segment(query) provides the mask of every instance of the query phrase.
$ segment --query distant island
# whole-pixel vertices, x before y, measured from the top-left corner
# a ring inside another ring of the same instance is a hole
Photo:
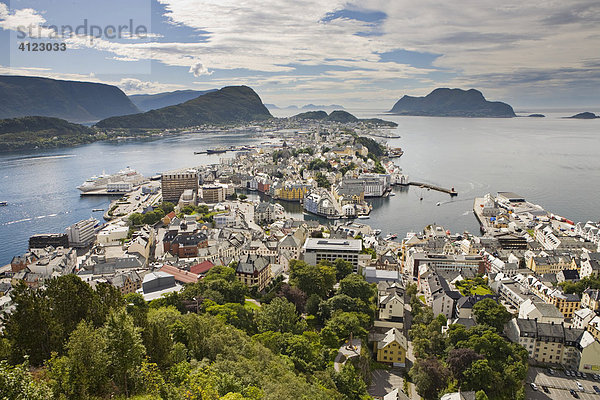
[[[195,90],[180,90],[155,94],[141,94],[128,96],[131,101],[135,104],[140,111],[144,112],[186,102],[205,94],[216,91],[218,89],[212,89],[210,90],[201,91]]]
[[[576,119],[593,119],[600,118],[600,116],[590,112],[583,112],[569,117],[565,117],[563,118]]]
[[[141,113],[104,119],[95,125],[100,128],[151,129],[160,129],[181,128],[206,124],[220,124],[261,120],[272,118],[270,113],[254,90],[246,86],[230,86],[198,97],[183,103]]]
[[[310,111],[298,114],[291,117],[295,119],[318,120],[343,123],[355,123],[359,122],[376,126],[391,127],[395,127],[399,125],[391,121],[386,121],[378,118],[360,119],[348,112],[341,110],[332,111],[329,115],[327,112],[321,110],[319,111]]]
[[[63,147],[94,142],[103,138],[96,135],[96,130],[82,125],[71,123],[65,120],[51,117],[34,116],[26,117],[0,120],[0,152],[6,152],[38,148],[48,148]]]
[[[73,122],[94,122],[108,117],[136,113],[140,111],[118,87],[99,83],[59,80],[37,77],[5,75],[0,77],[0,118],[15,118],[27,116],[41,116],[61,118]]]
[[[506,103],[500,102],[491,102],[486,100],[480,91],[473,89],[465,90],[459,89],[439,88],[434,90],[425,97],[414,97],[405,95],[397,102],[389,112],[396,115],[417,116],[460,117],[514,117],[516,116],[512,107]]]
[[[535,114],[531,114],[526,117],[543,118],[546,116],[544,114],[534,113]]]
[[[342,110],[346,109],[343,106],[335,104],[325,105],[319,105],[309,104],[299,107],[295,105],[291,105],[286,107],[279,107],[274,104],[264,104],[268,109],[279,110],[337,110]]]

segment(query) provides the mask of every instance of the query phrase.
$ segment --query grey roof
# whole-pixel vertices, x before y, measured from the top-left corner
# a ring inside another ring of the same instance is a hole
[[[312,250],[347,251],[357,251],[357,252],[362,250],[362,241],[357,239],[331,239],[311,238],[307,238],[305,243],[304,248],[308,250]]]

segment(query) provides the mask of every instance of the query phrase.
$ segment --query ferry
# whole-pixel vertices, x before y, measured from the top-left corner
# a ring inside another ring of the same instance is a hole
[[[8,204],[8,202],[6,201],[0,201],[0,206],[7,206]]]

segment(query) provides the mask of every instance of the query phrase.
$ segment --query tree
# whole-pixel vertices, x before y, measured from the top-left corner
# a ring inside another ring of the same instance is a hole
[[[107,353],[110,358],[110,369],[115,380],[120,388],[124,391],[126,396],[129,396],[130,381],[133,377],[135,372],[142,362],[145,354],[145,348],[142,341],[139,329],[134,326],[133,320],[123,309],[110,314],[105,325],[105,331],[107,346]]]
[[[487,325],[494,328],[498,333],[502,333],[504,329],[504,325],[513,318],[512,314],[508,312],[504,306],[489,298],[487,298],[476,303],[473,307],[473,311],[477,323]]]
[[[307,295],[300,289],[296,287],[293,287],[288,284],[282,284],[277,294],[280,297],[284,297],[295,305],[298,313],[301,314],[304,312],[307,299]]]
[[[72,333],[66,346],[67,354],[62,357],[53,357],[49,362],[49,372],[55,383],[57,393],[64,393],[70,398],[87,398],[91,396],[101,396],[106,392],[108,381],[107,368],[109,360],[106,350],[106,341],[101,331],[94,328],[90,322],[82,321]]]
[[[164,211],[165,215],[170,213],[170,212],[174,211],[175,207],[175,205],[171,202],[163,202],[159,207]]]
[[[323,298],[326,297],[333,288],[335,281],[336,271],[332,266],[322,265],[315,266],[306,264],[305,261],[291,260],[289,264],[290,272],[290,281],[292,285],[297,287],[309,296],[314,293]]]
[[[366,394],[366,385],[358,372],[351,363],[347,363],[343,365],[341,372],[333,374],[333,380],[335,383],[337,389],[343,396],[343,400],[360,400],[365,398]]]
[[[442,365],[438,359],[434,358],[430,358],[425,360],[419,359],[417,361],[411,369],[410,374],[417,388],[417,392],[426,400],[434,400],[438,398],[438,394],[446,387],[448,379],[450,375],[449,371]]]
[[[489,392],[496,387],[500,380],[497,372],[490,367],[488,360],[484,359],[480,359],[473,362],[471,366],[464,371],[464,385],[466,390],[484,390],[485,392]]]
[[[373,285],[369,284],[362,275],[354,274],[350,274],[340,281],[340,286],[339,293],[348,295],[348,296],[362,300],[366,304],[370,304],[372,295],[374,297],[375,291]]]
[[[140,213],[131,213],[128,218],[131,225],[132,226],[140,226],[144,224],[143,219],[144,221],[144,215]]]
[[[260,332],[272,331],[277,332],[295,332],[298,328],[298,317],[295,306],[284,298],[276,297],[271,303],[263,305],[258,312],[256,319],[258,328]]]
[[[463,373],[469,368],[470,368],[473,362],[483,359],[483,356],[477,353],[473,350],[469,348],[457,348],[449,351],[447,359],[447,363],[449,368],[452,373],[453,377],[458,381],[460,387],[464,379]]]
[[[6,361],[0,361],[0,395],[2,399],[45,400],[50,400],[54,398],[51,390],[45,383],[34,380],[32,376],[28,371],[28,367],[27,363],[14,366],[9,365]]]
[[[238,197],[239,199],[243,201],[247,199],[247,195],[243,194],[240,194]]]
[[[353,267],[352,263],[349,262],[342,259],[336,259],[333,265],[336,271],[336,277],[337,281],[340,281],[353,272]]]

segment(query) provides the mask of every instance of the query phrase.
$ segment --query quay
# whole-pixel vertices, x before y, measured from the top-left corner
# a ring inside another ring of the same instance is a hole
[[[95,196],[93,195],[100,196],[122,196],[128,194],[132,192],[118,191],[109,191],[105,189],[101,189],[97,190],[90,190],[85,192],[81,192],[79,196]]]
[[[453,189],[455,188],[449,189],[448,189],[437,186],[430,184],[418,182],[409,182],[408,185],[417,186],[434,190],[441,192],[446,193],[453,197],[458,195],[458,192]]]

